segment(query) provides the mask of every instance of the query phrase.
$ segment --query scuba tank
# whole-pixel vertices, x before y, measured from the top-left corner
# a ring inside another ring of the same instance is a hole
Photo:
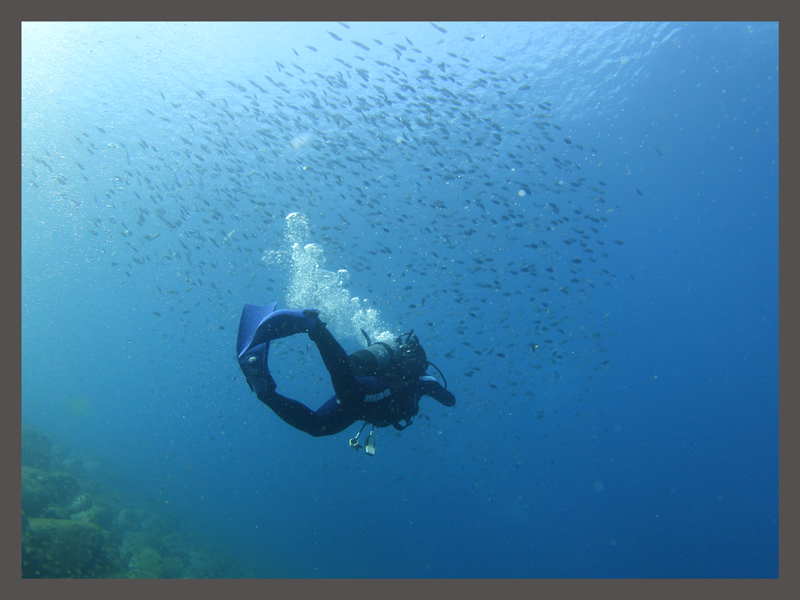
[[[375,343],[368,342],[368,347],[357,351],[350,356],[356,376],[374,376],[383,373],[390,364],[398,349],[396,345],[392,343],[385,343],[381,342]]]
[[[393,342],[372,342],[366,332],[362,329],[361,331],[367,341],[368,346],[349,355],[356,376],[382,376],[390,373],[401,378],[416,378],[425,374],[428,363],[426,354],[413,330],[400,335]]]
[[[428,366],[433,366],[439,373],[444,383],[444,389],[447,389],[447,383],[440,369],[427,360],[427,356],[416,335],[412,331],[400,335],[392,342],[372,342],[365,330],[360,329],[367,342],[367,348],[358,350],[348,356],[355,376],[385,377],[390,380],[397,379],[406,380],[399,385],[408,385],[426,374]],[[349,445],[356,450],[364,448],[367,455],[375,456],[375,426],[373,423],[364,446],[359,441],[360,435],[369,423],[365,421],[357,435],[349,440]],[[379,424],[379,426],[393,425],[396,430],[401,431],[411,424],[411,417],[401,417],[406,422],[403,426],[399,422]],[[418,409],[419,397],[417,394],[415,415]]]

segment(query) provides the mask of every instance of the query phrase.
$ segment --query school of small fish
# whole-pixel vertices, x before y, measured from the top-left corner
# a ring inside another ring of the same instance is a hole
[[[144,107],[142,131],[163,130],[162,138],[141,135],[134,144],[117,139],[107,122],[74,133],[74,154],[47,152],[23,158],[23,186],[56,188],[82,217],[93,247],[123,283],[145,285],[152,298],[152,316],[162,324],[170,312],[178,314],[182,329],[203,327],[234,335],[242,301],[267,303],[282,294],[282,281],[262,259],[288,214],[302,210],[314,225],[314,234],[339,268],[347,268],[385,315],[416,328],[452,380],[464,384],[484,368],[495,373],[491,387],[503,386],[505,396],[534,396],[538,381],[560,379],[559,369],[574,360],[587,375],[607,368],[603,339],[612,333],[608,319],[591,309],[593,290],[617,284],[617,276],[603,263],[623,241],[606,237],[608,222],[633,198],[632,189],[611,194],[602,178],[602,159],[578,131],[562,132],[555,104],[537,96],[537,82],[505,56],[491,56],[495,68],[487,68],[479,36],[464,36],[478,55],[460,55],[428,42],[422,51],[409,37],[357,39],[355,24],[327,34],[344,49],[324,71],[304,65],[304,58],[321,52],[311,44],[292,49],[297,60],[226,81],[227,95],[212,94],[203,89],[155,91],[152,105]],[[106,192],[87,199],[81,189],[88,182],[106,181]],[[216,322],[191,322],[198,308],[215,310]],[[174,276],[156,283],[140,274],[154,268]],[[447,317],[434,323],[426,314],[435,304]],[[252,297],[243,298],[240,280],[246,276]],[[445,28],[432,23],[431,36],[448,34]]]

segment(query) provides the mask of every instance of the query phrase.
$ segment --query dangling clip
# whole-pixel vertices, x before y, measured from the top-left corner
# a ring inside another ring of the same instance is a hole
[[[368,423],[365,421],[357,435],[349,440],[350,447],[351,447],[357,450],[364,448],[367,455],[374,456],[375,452],[375,445],[374,426],[372,426],[367,438],[366,445],[362,446],[359,442],[358,439]]]
[[[361,429],[355,437],[349,440],[350,447],[355,448],[353,449],[358,450],[363,447],[358,441],[359,436],[363,431],[367,424],[365,421]]]

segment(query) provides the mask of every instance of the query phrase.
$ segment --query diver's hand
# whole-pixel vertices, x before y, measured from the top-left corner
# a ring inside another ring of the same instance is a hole
[[[451,407],[455,405],[456,400],[454,395],[450,391],[446,389],[432,376],[422,376],[420,379],[420,395],[427,395],[432,397],[445,406]]]
[[[455,396],[449,390],[445,389],[441,389],[438,393],[438,395],[435,399],[445,406],[450,407],[454,406],[456,402]]]

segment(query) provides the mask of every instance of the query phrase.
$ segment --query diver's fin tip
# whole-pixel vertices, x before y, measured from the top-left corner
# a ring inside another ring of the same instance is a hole
[[[244,352],[252,346],[257,344],[254,339],[259,326],[266,318],[270,314],[274,312],[277,302],[273,302],[267,305],[245,304],[241,315],[237,337],[237,357],[241,356]]]

